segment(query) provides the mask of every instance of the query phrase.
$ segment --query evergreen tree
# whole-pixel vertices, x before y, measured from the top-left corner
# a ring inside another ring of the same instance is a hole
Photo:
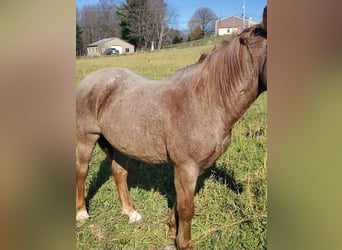
[[[121,36],[124,40],[127,40],[138,48],[140,49],[143,44],[143,37],[142,33],[144,28],[144,18],[146,15],[146,10],[144,10],[144,6],[145,0],[126,0],[126,2],[121,5],[117,10],[117,14],[120,20]]]
[[[76,25],[76,56],[82,56],[84,53],[85,48],[84,47],[84,43],[82,37],[82,32],[83,32],[81,28],[78,24],[77,22]]]
[[[183,42],[183,38],[180,38],[176,35],[172,41],[172,44],[175,44]]]
[[[117,8],[117,15],[120,21],[121,38],[128,41],[136,46],[137,49],[146,49],[150,46],[152,42],[158,42],[158,48],[162,47],[161,46],[162,40],[165,35],[166,25],[166,18],[167,6],[164,2],[164,0],[126,0],[121,6]]]

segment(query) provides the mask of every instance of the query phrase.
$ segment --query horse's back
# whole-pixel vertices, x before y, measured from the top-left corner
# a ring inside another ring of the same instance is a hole
[[[90,74],[83,79],[78,87],[77,92],[77,99],[84,98],[88,98],[87,95],[92,94],[96,94],[100,92],[104,89],[110,87],[125,87],[129,82],[133,82],[138,83],[146,79],[145,78],[132,71],[128,69],[122,68],[116,68],[112,67],[110,68],[106,68],[98,70]]]

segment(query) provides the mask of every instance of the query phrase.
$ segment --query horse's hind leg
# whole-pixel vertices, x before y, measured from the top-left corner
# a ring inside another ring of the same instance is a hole
[[[92,151],[100,135],[94,134],[88,134],[81,137],[82,138],[77,138],[76,153],[76,221],[84,220],[89,218],[86,208],[84,189],[84,184],[88,171],[88,166],[91,156]]]
[[[176,202],[175,202],[171,210],[169,224],[169,228],[168,235],[170,238],[175,239],[176,237],[177,228],[176,211]]]
[[[140,214],[135,210],[131,196],[128,189],[127,182],[128,173],[127,166],[129,159],[117,151],[114,151],[114,156],[112,162],[112,172],[114,180],[116,184],[120,200],[122,207],[122,214],[130,216],[129,217],[129,223],[138,222],[142,219]]]
[[[127,182],[128,172],[126,168],[128,162],[128,158],[123,155],[113,148],[109,142],[102,136],[98,139],[98,143],[102,150],[106,153],[107,157],[112,161],[111,165],[113,178],[117,187],[118,192],[121,205],[122,205],[122,214],[129,216],[129,223],[137,222],[141,220],[141,216],[134,208],[133,202],[128,189]]]

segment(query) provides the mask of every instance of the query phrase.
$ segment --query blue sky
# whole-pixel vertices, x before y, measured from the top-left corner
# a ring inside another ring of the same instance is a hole
[[[178,15],[177,22],[175,28],[182,30],[187,28],[188,22],[194,13],[197,9],[203,7],[207,7],[211,9],[219,18],[231,16],[241,16],[242,12],[243,0],[164,0],[168,5],[174,7]],[[263,9],[267,3],[267,0],[245,0],[246,17],[252,17],[254,21],[260,22],[262,18],[262,13]],[[76,6],[81,7],[88,4],[95,4],[99,1],[95,0],[76,0]]]

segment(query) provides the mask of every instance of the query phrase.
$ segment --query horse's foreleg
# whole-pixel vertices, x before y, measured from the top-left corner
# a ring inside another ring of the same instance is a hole
[[[189,164],[187,165],[180,165],[174,167],[174,181],[176,190],[177,198],[177,203],[178,221],[179,219],[176,241],[177,248],[183,250],[188,249],[192,249],[191,238],[191,222],[193,217],[194,211],[194,196],[196,184],[197,179],[199,170],[196,164]]]
[[[92,135],[85,136],[80,140],[77,141],[76,150],[76,220],[79,221],[84,220],[89,218],[86,208],[84,189],[84,184],[88,171],[88,166],[91,156],[92,151],[97,140],[100,136],[92,134]]]
[[[131,196],[128,189],[127,182],[128,171],[114,160],[112,160],[112,172],[115,183],[116,184],[120,200],[122,207],[122,214],[130,216],[129,217],[129,223],[138,222],[142,220],[141,215],[135,210]]]

